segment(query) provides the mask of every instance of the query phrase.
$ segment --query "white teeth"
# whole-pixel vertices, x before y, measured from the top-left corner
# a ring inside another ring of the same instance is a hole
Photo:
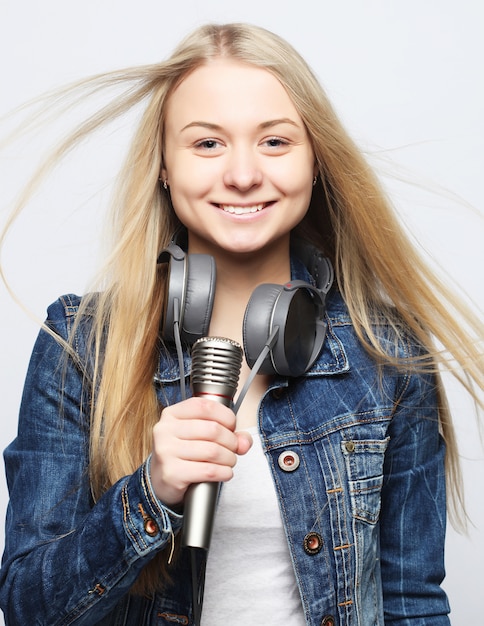
[[[244,207],[228,205],[221,205],[221,207],[224,211],[229,213],[238,215],[258,212],[263,209],[264,205],[263,204],[260,204],[249,207]]]

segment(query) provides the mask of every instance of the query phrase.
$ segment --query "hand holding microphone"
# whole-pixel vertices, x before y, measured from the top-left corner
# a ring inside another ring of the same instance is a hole
[[[235,432],[236,419],[231,407],[231,394],[235,393],[240,367],[236,357],[228,355],[234,349],[236,355],[240,348],[237,343],[227,339],[205,338],[200,341],[201,349],[194,346],[192,364],[192,387],[194,397],[165,408],[153,432],[153,450],[150,471],[152,485],[158,498],[168,506],[175,507],[182,504],[187,489],[192,484],[214,483],[218,492],[219,483],[229,480],[232,476],[237,455],[244,454],[251,448],[250,435]],[[231,390],[227,390],[226,383],[227,377],[230,381]],[[185,502],[185,517],[188,507]]]

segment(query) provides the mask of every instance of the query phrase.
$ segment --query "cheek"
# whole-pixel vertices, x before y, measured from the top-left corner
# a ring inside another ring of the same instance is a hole
[[[305,168],[302,170],[298,171],[292,168],[284,174],[279,176],[277,182],[273,179],[283,193],[288,197],[293,198],[295,202],[303,207],[308,206],[312,195],[313,186],[312,183],[314,177],[311,169]]]
[[[193,203],[194,199],[193,193],[187,195],[186,191],[188,190],[173,182],[170,186],[170,196],[172,205],[175,213],[180,220],[184,222],[184,218],[190,214],[190,209]]]
[[[275,160],[272,169],[271,176],[287,194],[295,195],[304,194],[308,192],[311,196],[312,183],[314,176],[314,156],[310,153],[304,153],[296,158],[279,161]]]
[[[177,174],[169,178],[170,194],[172,203],[175,211],[188,209],[192,203],[205,196],[210,187],[208,177],[201,174],[200,170],[190,170],[182,167],[174,170]]]
[[[171,179],[170,186],[170,193],[171,203],[174,211],[179,220],[187,227],[196,225],[200,218],[201,212],[205,213],[207,209],[206,202],[207,198],[212,187],[206,177],[200,176],[198,171],[191,176],[175,177]]]
[[[171,189],[174,194],[179,194],[185,197],[199,197],[211,189],[219,173],[213,159],[198,159],[194,160],[189,158],[178,158],[172,162],[168,170],[168,177]]]

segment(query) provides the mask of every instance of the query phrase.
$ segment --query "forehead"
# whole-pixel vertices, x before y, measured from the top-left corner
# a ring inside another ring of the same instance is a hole
[[[177,87],[168,100],[166,112],[167,123],[182,123],[189,118],[218,122],[222,120],[260,120],[291,116],[296,122],[301,121],[295,106],[281,82],[270,72],[257,66],[231,59],[218,58],[202,65],[190,73]]]

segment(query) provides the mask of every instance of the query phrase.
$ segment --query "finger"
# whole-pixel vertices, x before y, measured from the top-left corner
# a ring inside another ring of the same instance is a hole
[[[161,419],[153,430],[153,452],[156,456],[157,461],[165,467],[177,460],[192,462],[204,462],[233,467],[236,462],[236,455],[239,444],[237,435],[214,422],[199,420],[175,420],[167,426]]]
[[[179,489],[180,494],[185,492],[189,485],[205,482],[227,482],[233,478],[233,468],[229,467],[205,463],[192,463],[184,467],[182,476],[177,472],[170,482]]]
[[[182,461],[193,462],[199,462],[230,467],[234,467],[237,461],[236,450],[233,451],[217,443],[201,441],[180,441],[175,452],[176,458]]]
[[[235,433],[216,422],[206,420],[194,419],[190,420],[186,419],[177,419],[170,416],[165,416],[155,426],[153,432],[155,446],[160,446],[166,453],[170,454],[170,449],[174,452],[176,446],[180,445],[184,442],[191,444],[195,442],[205,442],[219,445],[236,454],[238,446],[238,438]]]
[[[194,397],[163,409],[162,415],[169,414],[178,419],[198,419],[212,421],[216,422],[232,431],[235,430],[236,417],[232,410],[224,405],[213,400],[202,398],[196,398]]]
[[[238,445],[238,437],[232,430],[228,429],[217,422],[206,420],[194,419],[196,420],[184,420],[179,422],[176,426],[176,435],[179,439],[187,441],[203,441],[216,443],[236,453]]]

